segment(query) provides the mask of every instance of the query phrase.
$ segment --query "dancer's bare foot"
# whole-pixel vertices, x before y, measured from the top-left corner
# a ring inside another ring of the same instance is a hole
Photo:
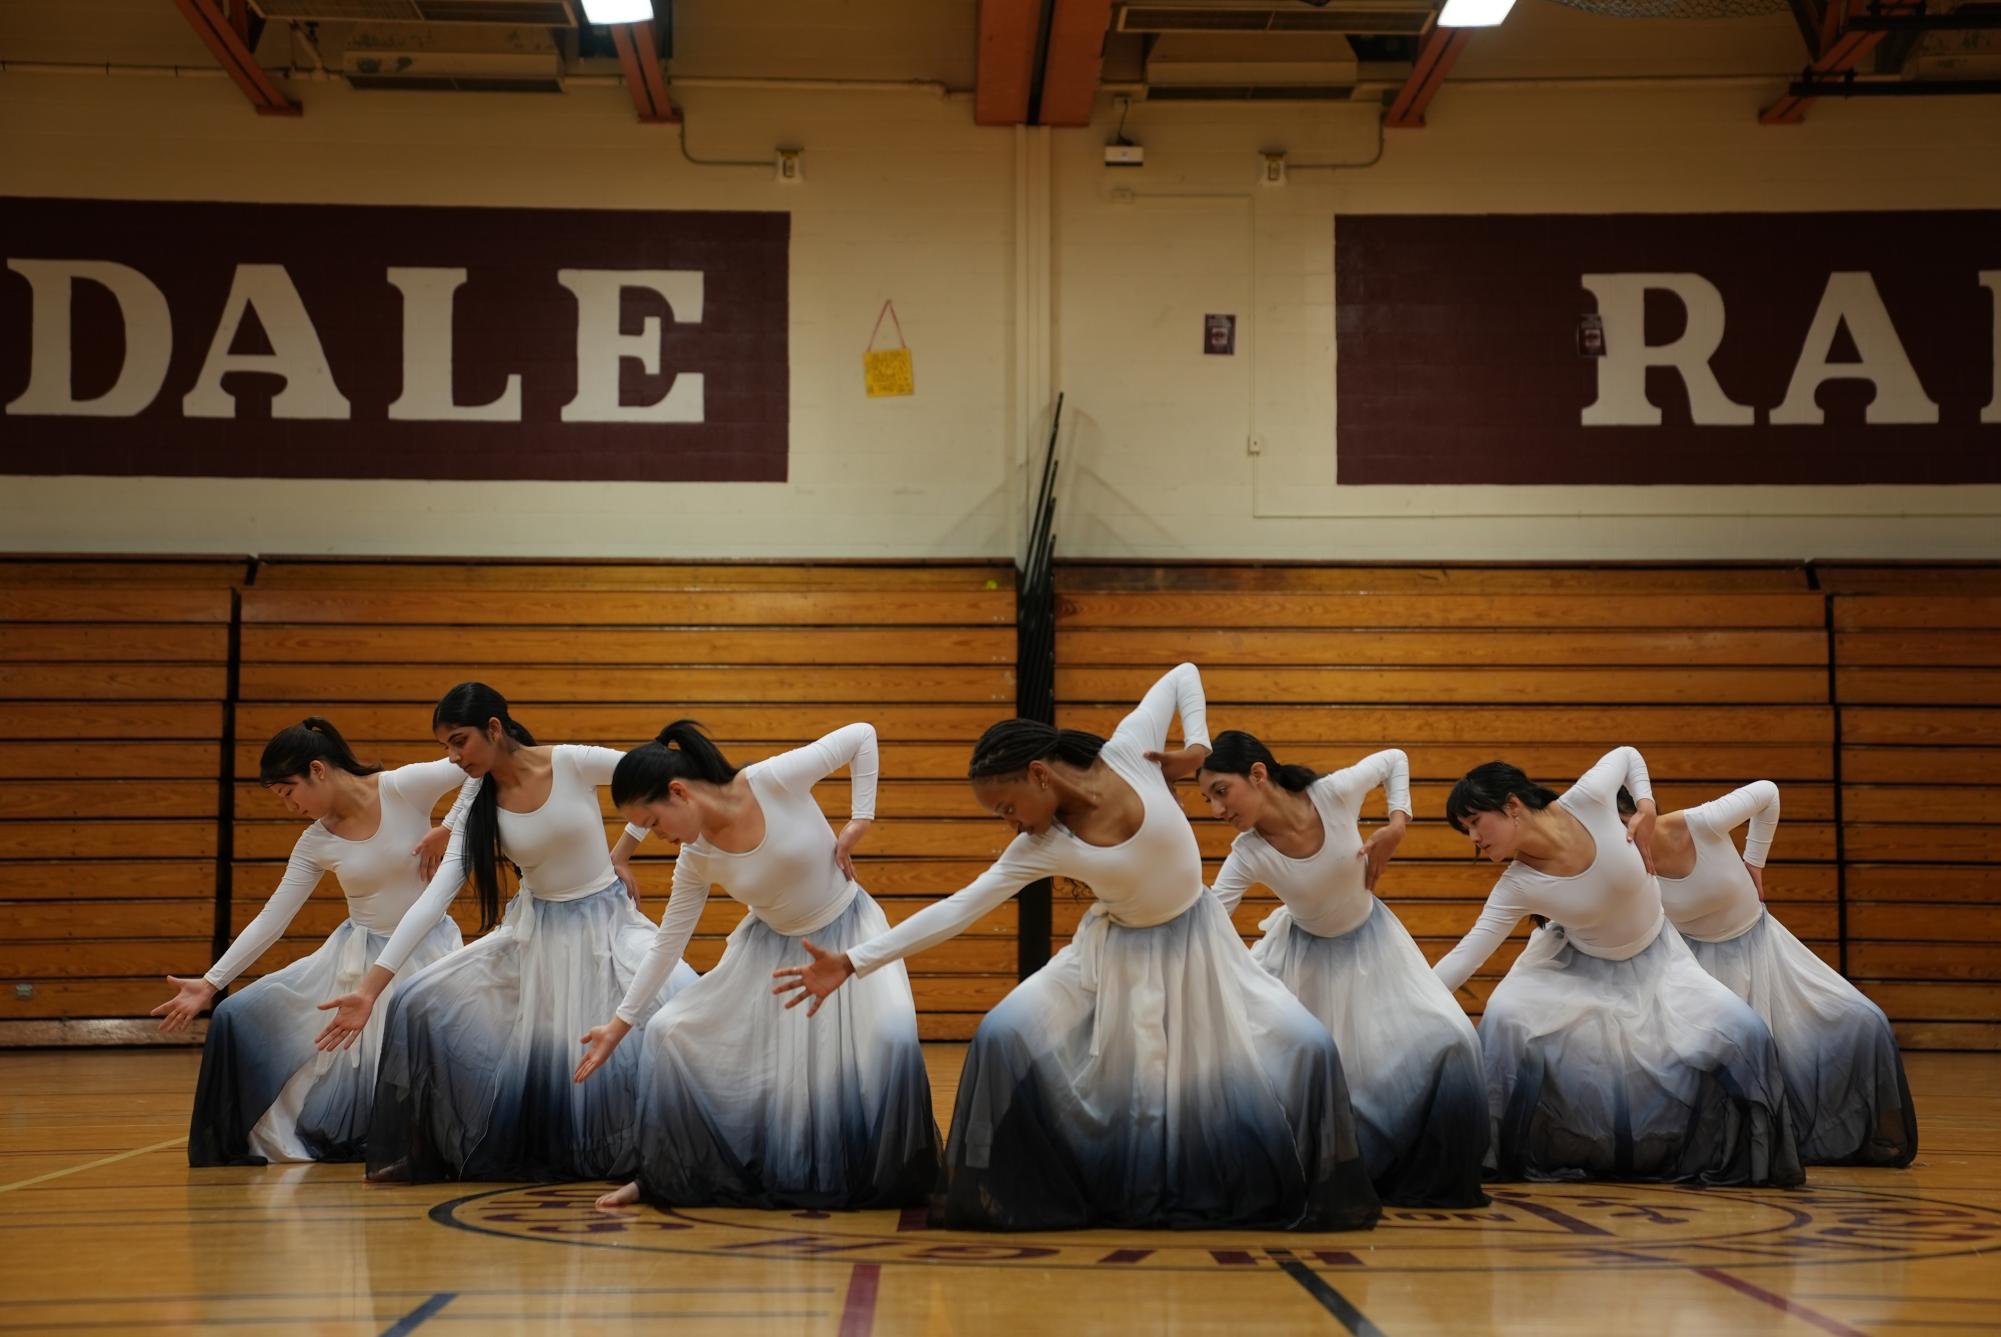
[[[635,1205],[639,1200],[639,1189],[636,1181],[627,1184],[616,1190],[601,1196],[595,1202],[595,1208],[607,1210],[612,1208]]]

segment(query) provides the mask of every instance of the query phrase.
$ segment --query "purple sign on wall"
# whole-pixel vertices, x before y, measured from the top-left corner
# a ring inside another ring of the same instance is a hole
[[[2001,211],[1823,213],[1815,214],[1342,216],[1335,225],[1337,479],[1344,484],[1916,484],[2001,483]]]
[[[9,198],[0,208],[0,473],[372,478],[783,482],[787,475],[789,215],[781,212],[625,211],[192,203]]]

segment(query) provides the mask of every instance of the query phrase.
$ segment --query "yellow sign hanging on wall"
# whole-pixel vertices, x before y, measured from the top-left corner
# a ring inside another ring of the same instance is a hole
[[[909,396],[914,394],[914,371],[912,354],[905,341],[892,302],[886,300],[879,314],[864,354],[864,378],[867,397]],[[874,350],[874,344],[885,315],[893,322],[899,343],[896,349]]]

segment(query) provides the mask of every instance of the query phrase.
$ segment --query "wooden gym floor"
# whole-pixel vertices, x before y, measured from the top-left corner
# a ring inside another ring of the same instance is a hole
[[[365,1185],[355,1165],[188,1170],[184,1142],[195,1051],[0,1052],[0,1334],[188,1331],[355,1334],[662,1331],[767,1334],[1172,1332],[1703,1334],[1963,1334],[2001,1331],[2001,1055],[1921,1053],[1908,1058],[1922,1129],[1922,1156],[1910,1171],[1813,1170],[1808,1189],[1793,1192],[1580,1185],[1497,1186],[1491,1208],[1459,1212],[1391,1210],[1375,1232],[1324,1236],[1116,1231],[1030,1236],[968,1236],[925,1229],[920,1213],[629,1212],[612,1218],[590,1208],[599,1186]],[[939,1112],[948,1115],[963,1048],[930,1047]]]

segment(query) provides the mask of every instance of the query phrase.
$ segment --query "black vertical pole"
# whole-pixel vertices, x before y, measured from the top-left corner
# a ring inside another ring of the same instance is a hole
[[[1017,575],[1017,716],[1053,724],[1055,720],[1054,653],[1055,609],[1051,572],[1056,467],[1055,447],[1063,400],[1059,394],[1054,409],[1043,470],[1030,518],[1030,533],[1024,563]],[[1052,880],[1041,879],[1025,887],[1016,897],[1018,924],[1018,976],[1025,979],[1049,960],[1052,932]]]

